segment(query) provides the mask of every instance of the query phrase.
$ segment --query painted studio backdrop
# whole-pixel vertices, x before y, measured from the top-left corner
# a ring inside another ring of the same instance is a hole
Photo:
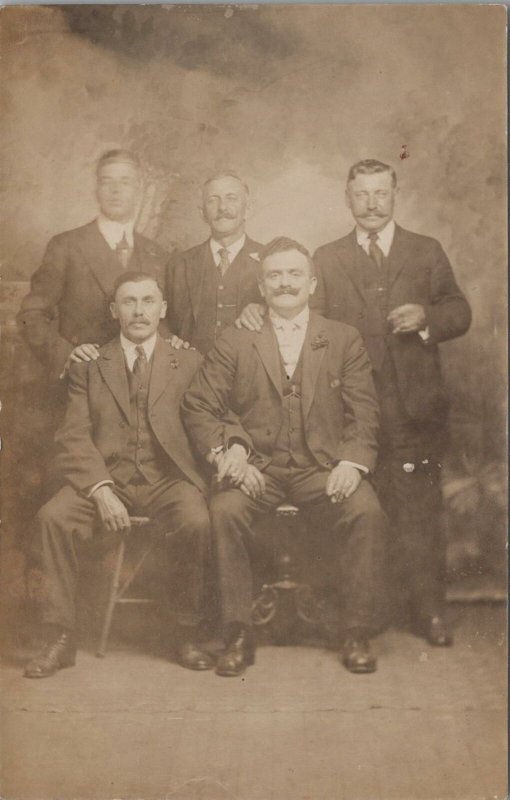
[[[452,400],[451,441],[443,474],[452,587],[463,581],[471,592],[491,591],[504,579],[505,499],[506,240],[504,6],[245,6],[89,6],[2,8],[1,234],[2,281],[1,310],[4,365],[4,497],[3,546],[10,598],[22,595],[23,556],[30,515],[40,502],[38,468],[43,458],[32,449],[39,419],[29,378],[23,402],[12,398],[12,360],[16,310],[51,235],[87,222],[95,216],[94,163],[102,151],[119,146],[137,150],[149,169],[149,183],[137,227],[169,250],[189,247],[208,236],[198,210],[200,185],[214,170],[228,168],[243,176],[251,188],[250,236],[262,242],[280,234],[295,237],[312,249],[347,233],[353,223],[342,198],[347,168],[360,158],[374,157],[395,165],[401,189],[395,218],[406,228],[440,239],[473,309],[474,322],[467,336],[442,346],[444,369]],[[25,436],[12,453],[12,425]]]

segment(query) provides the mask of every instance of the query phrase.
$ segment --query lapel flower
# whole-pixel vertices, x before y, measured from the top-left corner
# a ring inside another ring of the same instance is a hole
[[[311,342],[311,349],[316,350],[322,348],[327,347],[329,343],[328,339],[323,332],[319,332]]]
[[[173,357],[171,358],[170,359],[169,364],[171,369],[177,369],[179,365],[179,363],[177,359]]]

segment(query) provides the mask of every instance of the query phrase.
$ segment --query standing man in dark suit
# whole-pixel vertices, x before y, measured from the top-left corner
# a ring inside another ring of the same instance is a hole
[[[206,181],[202,189],[202,214],[211,229],[211,236],[207,241],[172,257],[167,272],[168,321],[170,330],[203,353],[207,353],[225,328],[233,323],[247,304],[257,302],[260,298],[257,283],[257,255],[261,245],[248,237],[245,232],[249,193],[247,185],[233,173],[220,173]]]
[[[122,532],[130,527],[129,514],[147,515],[160,521],[166,528],[178,582],[176,617],[179,624],[177,658],[182,665],[191,669],[212,668],[212,659],[195,644],[195,630],[202,617],[203,570],[209,543],[209,516],[204,494],[205,486],[180,418],[180,400],[201,360],[196,351],[177,351],[157,334],[159,320],[165,317],[166,307],[160,288],[153,276],[129,271],[117,279],[110,311],[120,325],[120,335],[101,348],[98,360],[72,365],[69,376],[69,403],[64,423],[57,435],[57,463],[66,485],[39,511],[35,543],[46,579],[42,615],[48,637],[44,649],[26,666],[25,677],[45,678],[59,669],[74,664],[76,652],[74,633],[79,540],[90,540],[98,523],[106,530]]]
[[[213,496],[210,505],[216,548],[223,619],[226,629],[226,650],[217,662],[216,673],[225,676],[239,676],[254,660],[254,644],[250,626],[252,591],[250,552],[253,519],[288,499],[298,504],[311,522],[309,536],[327,535],[338,562],[338,580],[345,596],[343,662],[351,672],[373,672],[377,663],[369,648],[368,638],[377,628],[384,594],[382,581],[385,526],[385,517],[366,475],[375,467],[378,411],[369,360],[358,331],[345,324],[329,321],[309,310],[308,302],[316,287],[314,265],[306,249],[293,240],[281,238],[270,243],[261,253],[259,287],[270,309],[259,334],[231,326],[219,339],[183,398],[184,424],[203,456],[216,463],[219,489]],[[223,489],[223,480],[232,482]]]
[[[41,299],[50,312],[58,311],[58,327],[60,335],[74,346],[84,343],[104,344],[116,334],[115,323],[109,311],[109,304],[113,287],[117,278],[127,270],[144,272],[164,281],[164,271],[169,256],[159,245],[136,232],[134,228],[143,189],[143,171],[137,156],[130,151],[117,149],[105,152],[98,161],[96,172],[97,181],[96,194],[99,206],[99,213],[96,219],[81,227],[61,233],[50,240],[41,265],[31,278],[31,290],[25,301],[29,306],[34,296]]]
[[[398,188],[396,174],[390,165],[369,158],[352,166],[347,178],[346,201],[356,221],[356,228],[347,236],[318,248],[314,257],[319,273],[318,306],[327,317],[355,326],[362,333],[374,370],[374,378],[381,409],[380,455],[378,469],[379,496],[390,517],[395,559],[400,572],[396,585],[408,588],[413,613],[421,631],[433,645],[442,646],[452,644],[452,637],[445,619],[445,544],[441,521],[442,499],[440,481],[441,462],[446,443],[448,402],[440,369],[439,343],[462,335],[469,328],[471,316],[469,305],[457,284],[448,258],[438,241],[403,229],[392,220]],[[245,321],[252,327],[258,322],[249,313]]]

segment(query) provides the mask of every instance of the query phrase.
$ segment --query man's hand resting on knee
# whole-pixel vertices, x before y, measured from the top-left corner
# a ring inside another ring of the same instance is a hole
[[[326,486],[326,493],[330,498],[333,503],[341,502],[349,497],[355,492],[359,485],[362,478],[359,470],[351,464],[344,462],[340,462],[329,474]]]
[[[109,485],[102,485],[92,493],[91,498],[96,505],[97,511],[105,530],[110,531],[121,531],[130,528],[131,524],[128,512],[121,500],[116,496]]]

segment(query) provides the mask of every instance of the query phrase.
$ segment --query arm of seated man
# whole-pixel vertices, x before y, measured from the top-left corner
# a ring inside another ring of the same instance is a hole
[[[92,487],[89,497],[95,503],[98,515],[104,527],[108,531],[122,531],[131,527],[129,514],[125,506],[113,491],[110,483],[103,483]]]
[[[330,472],[326,485],[326,493],[333,503],[341,502],[351,496],[356,490],[361,482],[363,472],[368,473],[368,469],[362,465],[356,465],[351,462],[345,461],[340,461]]]

